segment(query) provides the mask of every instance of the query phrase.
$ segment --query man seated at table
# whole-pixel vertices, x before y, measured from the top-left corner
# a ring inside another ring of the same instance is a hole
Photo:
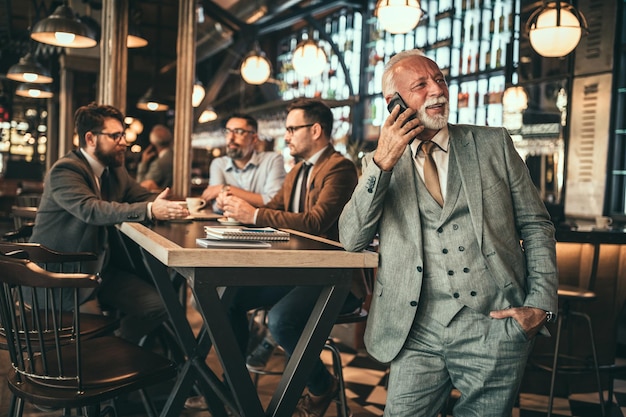
[[[291,104],[288,109],[285,140],[289,147],[291,155],[301,159],[287,175],[282,188],[274,198],[264,206],[256,208],[238,197],[230,196],[224,199],[223,208],[225,216],[233,218],[245,224],[283,228],[289,228],[335,240],[338,238],[338,218],[357,183],[357,173],[355,165],[333,148],[331,136],[333,120],[331,109],[319,100],[303,99]],[[310,287],[241,287],[237,292],[229,313],[240,346],[244,352],[248,334],[246,312],[254,308],[270,306],[268,326],[273,336],[289,355],[293,352],[321,290]],[[298,403],[294,416],[322,416],[338,391],[338,383],[318,359],[307,382],[308,393],[302,397]],[[363,279],[355,279],[342,312],[350,312],[360,307],[367,290]]]
[[[152,191],[160,191],[167,187],[171,187],[173,182],[173,152],[172,147],[173,137],[169,128],[164,125],[156,124],[152,129],[149,136],[150,145],[143,151],[137,170],[137,181],[144,187]]]
[[[98,261],[84,267],[83,272],[99,273],[102,281],[96,290],[82,294],[82,310],[89,312],[100,312],[100,306],[114,309],[124,314],[120,328],[120,335],[128,340],[136,342],[143,336],[159,325],[166,316],[166,311],[156,290],[150,283],[116,265],[117,258],[110,256],[108,235],[113,231],[106,228],[122,222],[141,222],[153,219],[164,220],[188,217],[189,212],[178,204],[167,200],[170,190],[166,189],[156,197],[136,182],[128,173],[124,166],[124,155],[127,144],[124,131],[124,115],[113,106],[92,104],[80,107],[75,114],[75,128],[78,135],[80,148],[70,152],[55,163],[45,177],[44,189],[31,240],[54,250],[64,252],[92,252],[98,254]],[[63,292],[63,298],[71,296],[71,292]],[[64,305],[71,306],[72,302],[64,301]]]
[[[201,196],[208,202],[214,201],[213,210],[221,213],[223,200],[226,195],[234,195],[243,199],[253,206],[258,207],[269,202],[280,189],[285,177],[284,160],[280,153],[270,151],[266,152],[257,152],[256,148],[259,141],[257,120],[249,115],[236,112],[227,119],[223,132],[227,141],[226,155],[212,160],[210,167],[209,184]]]

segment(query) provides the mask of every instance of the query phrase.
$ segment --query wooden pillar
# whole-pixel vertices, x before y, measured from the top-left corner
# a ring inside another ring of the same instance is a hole
[[[116,107],[125,113],[126,109],[127,75],[127,68],[128,58],[126,42],[128,30],[129,7],[128,0],[104,0],[102,11],[102,31],[100,43],[100,64],[97,103],[106,104]]]
[[[191,147],[191,137],[194,125],[192,104],[191,100],[195,75],[195,65],[196,55],[195,51],[196,37],[195,0],[180,0],[179,8],[177,51],[176,101],[175,106],[176,112],[174,130],[174,170],[172,191],[176,196],[185,197],[189,195],[190,189],[191,159],[192,152]]]
[[[74,82],[74,74],[72,70],[68,68],[67,55],[60,55],[60,62],[59,103],[58,144],[58,157],[62,157],[72,149],[72,141],[74,129],[73,117],[74,99],[72,94]]]

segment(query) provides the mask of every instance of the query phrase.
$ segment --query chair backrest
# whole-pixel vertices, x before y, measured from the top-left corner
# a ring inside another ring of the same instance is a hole
[[[44,385],[60,385],[82,391],[81,372],[80,337],[79,288],[97,288],[98,282],[96,275],[77,273],[58,273],[47,271],[31,261],[8,256],[0,255],[0,317],[1,329],[17,380],[27,379],[32,382]],[[61,289],[74,291],[74,305],[70,312],[58,307],[53,293]]]
[[[34,222],[28,222],[23,224],[17,229],[7,232],[2,235],[2,240],[7,242],[20,243],[24,243],[28,242],[32,234],[34,226]]]
[[[83,272],[82,264],[88,262],[97,260],[97,255],[91,252],[59,252],[37,243],[28,243],[6,242],[0,241],[0,255],[20,251],[26,253],[26,259],[40,264],[44,269],[49,270],[48,266],[54,264],[53,270],[57,272]]]
[[[38,208],[35,206],[11,206],[11,215],[14,221],[14,226],[16,230],[20,228],[24,223],[31,222],[35,222],[37,212]]]
[[[38,207],[40,203],[42,195],[41,193],[23,193],[16,196],[15,201],[17,206]]]

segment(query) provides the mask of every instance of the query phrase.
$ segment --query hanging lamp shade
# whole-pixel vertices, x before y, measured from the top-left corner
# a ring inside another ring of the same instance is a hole
[[[153,88],[149,88],[147,92],[141,97],[137,103],[137,108],[142,110],[151,111],[166,111],[169,109],[169,105],[167,104],[153,92]]]
[[[540,55],[546,57],[562,57],[568,54],[574,50],[578,44],[583,34],[588,33],[588,28],[586,20],[583,14],[578,11],[571,5],[565,2],[558,1],[545,3],[530,16],[527,25],[531,47]]]
[[[202,83],[198,80],[196,80],[193,87],[192,96],[192,105],[194,108],[199,106],[204,98],[205,94],[206,93]]]
[[[27,53],[24,57],[20,58],[18,63],[10,67],[7,73],[7,78],[20,82],[35,83],[51,83],[53,80],[51,76],[50,71],[39,64],[31,53]]]
[[[39,42],[62,47],[79,48],[89,48],[97,45],[94,33],[83,23],[76,17],[72,9],[66,5],[61,5],[56,8],[52,15],[37,22],[33,27],[31,34],[31,38]]]
[[[139,48],[144,47],[148,45],[148,40],[143,35],[136,24],[130,23],[128,28],[127,43],[127,48]]]
[[[419,0],[378,0],[375,10],[375,14],[379,21],[381,27],[386,31],[393,34],[401,34],[406,33],[415,28],[424,14]]]
[[[41,99],[53,97],[53,94],[49,86],[45,84],[40,84],[22,83],[17,87],[16,91],[16,95],[23,97],[32,98],[41,98]]]
[[[241,75],[245,82],[255,85],[259,85],[265,83],[270,78],[271,72],[271,65],[264,52],[263,52],[256,46],[255,49],[248,54],[243,61],[240,70]]]
[[[211,121],[213,121],[217,119],[217,114],[214,109],[213,107],[208,107],[208,108],[204,110],[202,114],[199,116],[198,121],[200,123],[207,123]]]
[[[326,54],[323,49],[319,46],[317,42],[311,39],[308,39],[298,44],[293,54],[292,63],[295,71],[302,76],[311,78],[320,75],[326,67],[327,63],[327,59]]]

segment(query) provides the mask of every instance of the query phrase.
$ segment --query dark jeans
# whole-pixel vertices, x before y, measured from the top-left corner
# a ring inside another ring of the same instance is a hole
[[[289,286],[287,287],[243,287],[238,289],[230,308],[229,314],[241,351],[245,354],[248,338],[248,325],[247,312],[260,307],[270,307],[268,318],[268,327],[276,342],[291,356],[321,291],[321,287],[311,287],[307,286],[295,287]],[[318,358],[306,384],[310,392],[315,395],[320,395],[328,389],[332,377],[322,362]],[[361,305],[362,301],[350,293],[344,303],[341,313],[348,313],[353,311]]]

